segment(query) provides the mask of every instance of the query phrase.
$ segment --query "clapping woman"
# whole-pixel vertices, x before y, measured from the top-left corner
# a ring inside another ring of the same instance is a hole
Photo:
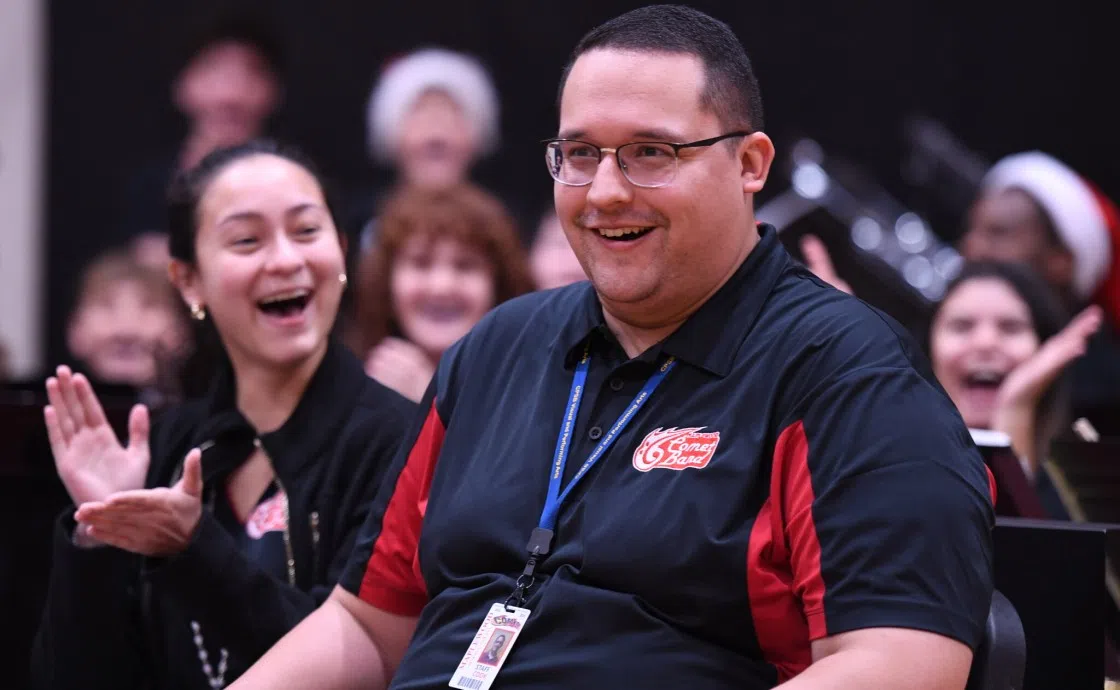
[[[1088,339],[1100,328],[1103,316],[1099,307],[1091,306],[1069,320],[1054,292],[1027,266],[989,262],[967,263],[948,288],[933,316],[928,346],[934,372],[969,428],[1005,433],[1024,470],[1034,482],[1047,510],[1056,518],[1066,513],[1046,471],[1050,444],[1068,421],[1068,405],[1065,401],[1064,371],[1086,351]]]
[[[216,151],[174,183],[169,206],[173,282],[197,321],[199,356],[214,352],[212,375],[191,381],[205,393],[171,409],[150,425],[147,409],[137,406],[130,415],[128,444],[119,444],[87,379],[63,367],[46,383],[50,402],[45,417],[58,472],[75,505],[59,518],[47,605],[33,655],[34,677],[43,688],[220,688],[230,683],[327,596],[339,574],[383,472],[400,443],[414,405],[364,375],[362,364],[331,336],[346,282],[342,242],[319,179],[304,160],[267,142]]]

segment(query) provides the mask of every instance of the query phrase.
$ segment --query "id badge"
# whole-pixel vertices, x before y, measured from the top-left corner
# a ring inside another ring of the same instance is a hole
[[[508,609],[503,603],[494,603],[453,675],[448,686],[461,690],[489,690],[530,614],[528,609],[512,607]]]

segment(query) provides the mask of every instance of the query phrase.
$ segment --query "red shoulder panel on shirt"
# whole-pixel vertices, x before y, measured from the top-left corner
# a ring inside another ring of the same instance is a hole
[[[749,540],[747,558],[747,585],[755,632],[765,659],[776,667],[781,683],[804,671],[811,662],[810,641],[827,635],[824,607],[824,584],[821,572],[821,554],[812,512],[814,496],[808,461],[808,443],[802,422],[798,421],[786,428],[776,443],[773,457],[770,495],[757,516]]]
[[[434,400],[400,475],[383,517],[381,530],[366,566],[358,595],[361,599],[382,610],[399,615],[416,616],[427,602],[427,591],[419,568],[418,544],[431,481],[445,434],[445,429]]]

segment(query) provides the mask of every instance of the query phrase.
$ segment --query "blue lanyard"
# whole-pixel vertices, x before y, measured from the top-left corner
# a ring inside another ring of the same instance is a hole
[[[530,553],[547,554],[558,517],[560,507],[578,483],[606,453],[676,364],[676,359],[670,356],[648,380],[623,413],[602,438],[570,481],[561,492],[561,483],[588,374],[590,357],[588,347],[577,365],[572,385],[567,408],[557,442],[549,479],[548,492],[539,522],[529,546]]]
[[[650,378],[624,412],[599,442],[565,488],[561,492],[561,484],[580,404],[586,384],[591,352],[587,346],[576,368],[566,411],[558,438],[550,475],[547,498],[538,525],[532,532],[527,548],[530,554],[522,574],[518,577],[514,591],[505,601],[506,610],[512,610],[511,606],[523,606],[527,591],[535,583],[535,570],[538,560],[548,555],[560,507],[577,484],[608,450],[676,364],[675,357],[668,357]]]

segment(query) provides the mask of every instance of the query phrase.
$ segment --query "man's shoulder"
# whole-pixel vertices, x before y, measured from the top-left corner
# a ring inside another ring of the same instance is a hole
[[[782,339],[789,346],[775,351],[804,353],[822,376],[830,369],[834,375],[862,367],[915,368],[924,374],[928,364],[922,349],[912,333],[883,311],[857,298],[839,291],[824,283],[807,271],[794,270],[785,275],[773,291],[767,312],[768,336]]]
[[[846,415],[856,414],[861,425],[878,425],[884,436],[902,432],[918,437],[914,428],[952,430],[951,439],[963,438],[964,428],[953,404],[937,380],[925,352],[911,332],[885,312],[854,297],[834,289],[814,277],[783,282],[784,296],[779,295],[763,334],[768,352],[779,359],[765,369],[773,373],[771,384],[778,402],[780,425],[813,417],[818,425],[822,419],[850,419]]]

